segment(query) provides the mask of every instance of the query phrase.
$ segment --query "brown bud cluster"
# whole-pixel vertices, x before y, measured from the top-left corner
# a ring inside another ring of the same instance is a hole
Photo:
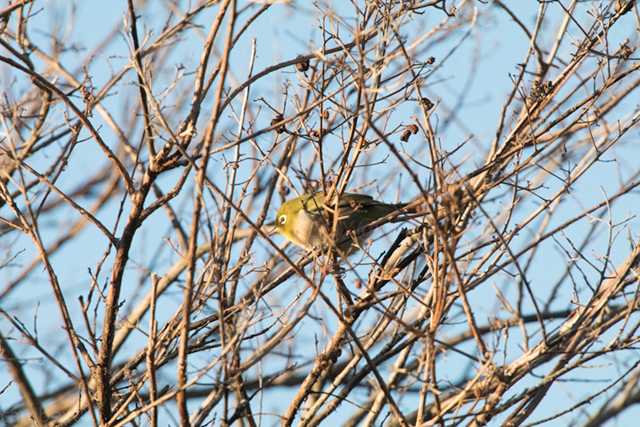
[[[285,126],[285,125],[281,123],[284,121],[284,117],[280,114],[278,114],[274,116],[270,123],[270,126],[276,126],[274,130],[275,130],[275,132],[279,134],[283,133],[287,130]]]
[[[300,61],[295,64],[296,69],[300,72],[306,72],[310,67],[310,63],[309,59],[301,56],[299,56],[295,59],[297,59]]]
[[[537,80],[533,82],[530,93],[529,98],[532,102],[537,102],[541,100],[551,92],[553,88],[553,83],[550,81],[537,81]]]

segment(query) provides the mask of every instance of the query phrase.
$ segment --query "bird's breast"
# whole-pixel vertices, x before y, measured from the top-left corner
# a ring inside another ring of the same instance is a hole
[[[320,229],[321,224],[318,224],[316,220],[308,213],[304,210],[300,210],[296,218],[295,224],[296,224],[294,235],[297,241],[295,243],[304,248],[309,249],[317,248],[321,246]]]

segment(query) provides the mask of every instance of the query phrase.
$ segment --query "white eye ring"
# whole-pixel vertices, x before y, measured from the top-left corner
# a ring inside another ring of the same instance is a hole
[[[280,225],[284,225],[285,224],[287,220],[287,216],[283,214],[279,217],[278,221]]]

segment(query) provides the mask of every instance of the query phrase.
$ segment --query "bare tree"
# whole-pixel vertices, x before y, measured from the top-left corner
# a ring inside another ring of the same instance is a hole
[[[0,315],[0,352],[4,369],[0,377],[0,420],[6,425],[361,425],[535,425],[549,423],[595,426],[625,415],[640,399],[638,343],[640,248],[636,217],[640,171],[638,142],[640,62],[637,51],[640,11],[634,0],[604,2],[569,0],[508,1],[384,0],[258,2],[237,0],[68,2],[13,0],[0,7],[0,59],[2,78],[0,161]],[[378,200],[409,205],[357,232],[373,231],[355,254],[336,258],[334,248],[308,253],[285,242],[269,225],[282,201],[313,191],[339,198],[346,192],[368,194]]]

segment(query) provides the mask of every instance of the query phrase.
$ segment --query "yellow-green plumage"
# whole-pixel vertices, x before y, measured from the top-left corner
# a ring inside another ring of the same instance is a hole
[[[367,225],[405,206],[404,204],[388,204],[374,200],[371,196],[349,193],[345,193],[340,196],[337,210],[335,206],[335,197],[327,200],[323,192],[305,194],[287,201],[279,208],[276,218],[276,229],[286,239],[299,246],[309,250],[319,249],[337,245],[340,250],[350,253],[358,247],[354,240],[355,234]],[[338,214],[338,219],[335,234],[332,233],[334,212]],[[359,233],[357,237],[357,243],[361,243],[369,233]]]

